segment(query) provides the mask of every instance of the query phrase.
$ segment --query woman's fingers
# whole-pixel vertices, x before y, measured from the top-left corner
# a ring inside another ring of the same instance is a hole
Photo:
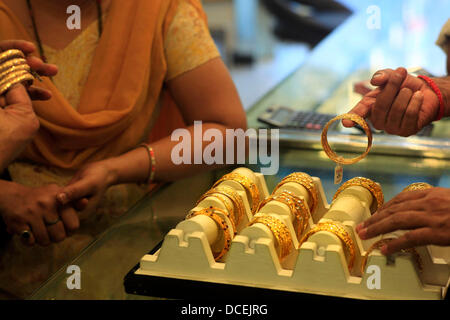
[[[27,90],[31,100],[35,100],[33,101],[39,100],[43,101],[51,99],[52,95],[51,91],[41,88],[34,86],[30,86]]]
[[[61,190],[57,195],[57,199],[62,206],[66,205],[72,202],[91,196],[95,190],[95,186],[90,183],[87,179],[82,179],[68,185]]]
[[[47,226],[48,233],[52,242],[57,243],[62,241],[67,237],[66,232],[62,220],[59,220],[58,222]]]
[[[69,206],[65,206],[60,209],[60,216],[67,232],[68,233],[74,232],[75,231],[79,228],[80,224],[79,218],[77,213],[74,208],[73,208]]]
[[[37,243],[43,246],[47,246],[51,243],[47,228],[46,227],[42,218],[37,218],[37,217],[33,219],[32,219],[29,224],[31,228],[31,232],[34,236],[36,240]]]
[[[57,66],[52,64],[48,64],[44,63],[41,59],[34,56],[30,56],[28,57],[27,58],[27,62],[30,66],[32,70],[38,73],[39,75],[44,76],[50,76],[48,77],[54,76],[57,74],[58,70]]]
[[[27,55],[32,53],[36,51],[36,46],[31,42],[23,40],[7,40],[3,41],[0,41],[0,51],[4,51],[13,49],[17,49],[22,51],[23,52]]]

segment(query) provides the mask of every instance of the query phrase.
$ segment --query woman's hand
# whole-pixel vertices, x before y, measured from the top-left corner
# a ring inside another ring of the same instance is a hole
[[[16,234],[20,236],[24,230],[30,231],[30,237],[27,241],[28,246],[37,243],[42,246],[46,246],[53,242],[59,242],[65,239],[68,233],[74,231],[79,228],[79,222],[78,215],[72,207],[59,205],[56,200],[56,196],[62,188],[56,185],[52,185],[36,188],[30,188],[11,182],[2,181],[0,200],[0,212],[7,227],[7,231],[12,234]]]
[[[93,210],[97,205],[108,188],[114,184],[116,180],[116,177],[109,165],[108,159],[103,161],[96,162],[87,165],[77,172],[66,187],[62,188],[56,197],[61,205],[66,205],[73,204],[78,207],[83,207],[88,211]]]
[[[390,134],[400,135],[405,137],[415,134],[435,119],[438,113],[439,107],[439,101],[437,96],[425,81],[413,76],[409,75],[405,68],[399,68],[395,70],[387,69],[378,71],[371,80],[371,84],[378,87],[374,90],[368,93],[350,112],[365,118],[369,118],[376,130],[383,130]],[[347,127],[353,126],[353,122],[345,119],[342,124]]]
[[[41,76],[47,76],[51,77],[56,75],[58,71],[57,65],[48,64],[44,63],[41,59],[36,57],[32,55],[37,50],[34,44],[30,42],[21,40],[7,40],[5,41],[0,41],[0,52],[12,49],[16,49],[20,50],[25,54],[27,62],[31,68],[31,70],[35,72]],[[51,98],[51,92],[47,90],[34,86],[30,86],[27,90],[32,100],[47,100]],[[0,107],[5,107],[6,105],[4,98],[0,96]]]
[[[408,230],[405,234],[397,239],[391,241],[381,248],[381,252],[386,255],[391,254],[400,250],[423,245],[433,245],[450,246],[450,189],[435,187],[426,190],[403,192],[395,197],[380,208],[380,210],[367,220],[359,225],[356,229],[361,239],[369,239],[376,236],[400,230]]]

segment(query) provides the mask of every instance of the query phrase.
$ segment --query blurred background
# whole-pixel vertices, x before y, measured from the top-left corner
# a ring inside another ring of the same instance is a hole
[[[208,15],[211,32],[217,44],[237,86],[245,108],[247,109],[260,99],[267,92],[290,74],[300,67],[315,46],[331,32],[340,25],[351,15],[367,9],[371,1],[361,0],[341,0],[337,1],[325,0],[203,0],[204,7]]]

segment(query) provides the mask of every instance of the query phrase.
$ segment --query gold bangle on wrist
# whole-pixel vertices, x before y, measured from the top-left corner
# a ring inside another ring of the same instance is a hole
[[[370,254],[373,250],[379,249],[384,245],[395,239],[396,238],[386,238],[378,241],[371,245],[370,247],[362,258],[361,265],[361,274],[365,274],[364,273],[368,258]],[[408,249],[403,249],[402,248],[401,253],[406,254],[411,254],[413,257],[417,268],[419,272],[423,272],[423,264],[422,260],[420,256],[415,248],[410,248]]]
[[[349,180],[342,185],[338,189],[334,196],[332,201],[336,200],[341,192],[347,188],[353,186],[359,186],[363,187],[369,191],[376,200],[376,205],[372,211],[373,214],[377,210],[383,205],[384,201],[384,196],[380,185],[377,183],[367,178],[361,177],[356,177]]]
[[[302,199],[296,196],[292,192],[285,191],[279,194],[273,194],[261,202],[257,211],[259,212],[266,204],[272,201],[277,201],[283,203],[289,207],[291,213],[295,216],[297,223],[296,231],[298,240],[306,228],[310,215],[309,208]]]
[[[258,216],[248,225],[251,226],[257,223],[261,223],[270,229],[279,247],[279,251],[278,255],[280,260],[283,260],[290,252],[293,245],[292,238],[288,228],[286,226],[282,221],[272,216],[267,216]]]
[[[423,190],[433,188],[433,186],[427,183],[421,182],[416,182],[418,183],[414,183],[403,189],[402,192],[412,191]]]
[[[218,210],[231,221],[231,223],[234,233],[235,236],[237,232],[236,225],[236,218],[235,213],[233,208],[228,201],[230,201],[229,198],[220,193],[216,192],[216,190],[212,189],[211,189],[201,196],[199,200],[197,201],[196,206],[197,206],[205,199],[209,197],[213,197],[221,201],[221,203],[225,206],[226,210],[223,210],[219,208],[215,208]]]
[[[336,117],[329,121],[325,126],[322,132],[321,136],[321,140],[322,146],[325,152],[330,159],[336,163],[346,165],[355,163],[361,160],[366,157],[370,150],[372,146],[372,133],[369,127],[364,119],[358,115],[354,114],[347,113]],[[347,119],[355,122],[361,126],[364,130],[367,136],[368,140],[367,147],[363,154],[357,157],[350,159],[346,159],[338,155],[332,151],[327,139],[328,129],[331,124],[337,121],[343,119]]]
[[[348,253],[349,258],[348,265],[348,270],[352,270],[355,258],[355,245],[353,240],[350,235],[343,226],[338,223],[334,222],[323,222],[316,225],[316,226],[304,235],[300,242],[299,249],[303,243],[307,241],[310,236],[320,231],[324,231],[329,232],[337,236],[341,241],[344,245],[344,247]]]
[[[312,215],[314,213],[318,205],[318,192],[314,184],[313,180],[308,174],[300,172],[296,172],[289,175],[282,179],[280,183],[274,188],[273,194],[285,184],[291,182],[297,183],[304,187],[308,191],[311,203],[309,210]]]
[[[251,204],[251,210],[252,214],[255,214],[259,204],[260,200],[260,194],[258,189],[255,183],[253,183],[250,179],[243,175],[237,173],[231,172],[233,173],[226,174],[213,185],[213,188],[217,187],[220,184],[225,181],[235,181],[242,185],[242,186],[246,191],[248,196],[250,194]]]
[[[224,238],[224,242],[223,249],[219,252],[213,253],[215,261],[219,260],[229,251],[231,244],[232,239],[230,234],[228,230],[229,228],[225,220],[220,217],[215,211],[220,209],[213,207],[209,207],[211,208],[206,208],[196,212],[190,214],[185,218],[189,219],[195,216],[202,215],[208,216],[214,220],[218,228],[223,231]]]
[[[156,160],[153,148],[149,145],[145,143],[143,143],[138,146],[145,148],[148,154],[149,158],[149,167],[147,183],[150,184],[154,181],[155,177],[156,169]]]

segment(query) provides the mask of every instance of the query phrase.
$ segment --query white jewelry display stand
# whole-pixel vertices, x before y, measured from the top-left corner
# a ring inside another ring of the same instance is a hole
[[[348,254],[339,238],[330,232],[320,231],[310,236],[300,247],[294,227],[294,216],[290,213],[289,206],[277,201],[269,201],[255,216],[270,215],[284,222],[292,237],[292,246],[289,254],[281,262],[278,255],[279,248],[269,228],[259,223],[247,226],[254,218],[250,211],[251,200],[242,186],[234,181],[221,182],[235,189],[244,201],[246,214],[237,228],[235,237],[230,224],[230,234],[233,238],[230,250],[220,261],[215,262],[212,252],[220,251],[220,247],[223,243],[223,233],[210,217],[199,215],[181,222],[165,236],[160,249],[156,253],[144,255],[134,275],[187,280],[196,282],[238,286],[363,299],[441,299],[445,296],[450,276],[448,261],[450,247],[432,250],[432,246],[417,248],[423,263],[424,272],[418,272],[413,258],[410,254],[387,257],[381,254],[379,250],[372,251],[367,260],[365,274],[360,273],[362,257],[371,245],[380,238],[362,241],[356,234],[355,227],[371,215],[370,209],[374,200],[372,195],[365,187],[353,186],[343,190],[331,205],[327,203],[319,177],[312,177],[318,194],[318,205],[307,225],[305,234],[317,223],[331,221],[341,223],[350,235],[355,245],[355,260],[352,270],[348,269]],[[269,196],[264,177],[245,168],[240,168],[233,171],[244,175],[253,181],[260,191],[260,202]],[[308,191],[297,183],[290,182],[283,185],[277,192],[290,191],[311,205],[311,201]],[[214,197],[207,197],[190,211],[197,211],[207,207],[214,206],[225,210],[224,205]],[[230,222],[226,216],[221,217]]]

